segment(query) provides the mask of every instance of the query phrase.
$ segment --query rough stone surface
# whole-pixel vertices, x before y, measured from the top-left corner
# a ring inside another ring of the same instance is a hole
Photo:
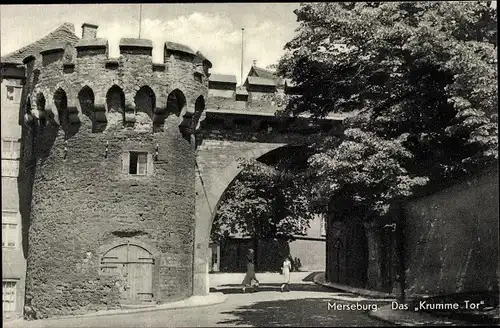
[[[496,166],[464,180],[446,189],[436,192],[431,195],[414,200],[405,207],[406,239],[405,237],[407,295],[429,294],[441,294],[476,291],[498,291],[499,286],[498,263],[499,254],[498,245],[499,236],[498,209],[498,168]]]
[[[160,253],[159,261],[155,262],[153,272],[159,272],[153,279],[154,301],[159,303],[186,298],[192,294],[194,221],[194,173],[195,149],[188,130],[180,131],[180,126],[191,126],[190,118],[184,117],[187,107],[193,107],[197,99],[207,95],[207,79],[201,83],[193,78],[194,64],[169,58],[165,72],[153,72],[151,56],[126,54],[119,57],[119,66],[115,69],[105,68],[106,55],[97,54],[76,58],[74,70],[68,73],[63,70],[63,55],[28,64],[28,88],[33,89],[34,99],[30,99],[28,106],[37,118],[31,132],[25,130],[24,165],[36,160],[36,169],[23,175],[27,185],[33,179],[33,194],[30,208],[29,245],[26,292],[31,298],[29,306],[33,316],[37,318],[119,308],[122,303],[116,277],[99,275],[99,248],[109,244],[120,242],[126,243],[132,237]],[[149,151],[152,173],[145,176],[131,176],[123,162],[128,151]],[[167,104],[167,97],[176,88],[183,96],[174,113]],[[113,85],[122,99],[107,101],[107,92]],[[159,129],[153,130],[153,112],[163,114]],[[148,86],[153,93],[150,101],[145,101],[143,86]],[[152,159],[157,147],[158,159]],[[135,98],[140,89],[143,95]],[[87,85],[86,92],[79,93]]]

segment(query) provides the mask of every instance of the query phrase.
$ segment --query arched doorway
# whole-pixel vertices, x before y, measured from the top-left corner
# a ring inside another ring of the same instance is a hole
[[[111,275],[118,276],[120,283],[120,289],[123,302],[137,303],[153,301],[153,268],[155,263],[152,253],[142,247],[132,243],[124,243],[113,247],[102,255],[100,265],[100,273],[104,275]]]

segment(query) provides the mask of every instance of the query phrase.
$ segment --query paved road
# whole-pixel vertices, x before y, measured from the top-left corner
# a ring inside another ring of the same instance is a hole
[[[330,327],[343,326],[387,326],[387,324],[370,317],[362,310],[336,310],[328,309],[328,304],[363,304],[371,306],[387,304],[383,301],[375,301],[344,293],[336,293],[315,285],[302,285],[295,288],[300,290],[282,293],[275,287],[265,288],[259,292],[243,294],[239,288],[231,287],[221,290],[229,296],[227,302],[221,304],[202,307],[135,313],[94,317],[41,320],[17,323],[5,327],[24,327],[28,328],[43,327],[59,328],[110,327],[122,328],[143,327],[211,327],[215,326],[232,327],[309,326],[326,326]]]

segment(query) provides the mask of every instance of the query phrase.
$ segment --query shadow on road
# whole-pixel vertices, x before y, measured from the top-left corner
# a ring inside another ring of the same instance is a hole
[[[250,305],[237,308],[233,311],[223,312],[223,314],[227,314],[237,318],[217,322],[221,324],[236,326],[239,325],[249,325],[259,327],[286,326],[306,326],[313,327],[326,326],[330,327],[371,326],[388,326],[388,324],[372,318],[367,315],[367,311],[340,311],[328,310],[328,302],[333,302],[332,300],[319,298],[307,298],[303,299],[283,300],[266,301],[254,303]]]
[[[332,292],[333,289],[309,283],[306,284],[294,283],[289,285],[291,291],[328,292]],[[210,288],[210,292],[221,292],[225,294],[232,294],[243,293],[242,286],[241,284],[226,284],[215,287]],[[267,283],[259,285],[258,289],[246,287],[246,293],[252,292],[256,292],[271,291],[281,292],[280,288],[282,284],[278,283]]]
[[[322,273],[322,271],[318,271],[316,272],[312,272],[308,275],[302,279],[302,281],[307,282],[313,282],[314,277],[318,274],[321,273]]]

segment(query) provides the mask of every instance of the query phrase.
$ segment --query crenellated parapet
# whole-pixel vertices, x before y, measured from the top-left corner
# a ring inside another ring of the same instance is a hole
[[[68,42],[53,44],[43,49],[38,56],[29,56],[24,60],[29,76],[29,95],[25,110],[27,120],[39,124],[63,125],[64,120],[70,125],[80,124],[85,121],[85,125],[94,132],[103,132],[110,129],[123,128],[136,128],[142,132],[157,132],[165,130],[165,120],[172,116],[176,116],[181,126],[188,130],[193,125],[191,121],[197,111],[203,110],[208,93],[208,78],[211,62],[200,53],[196,53],[185,46],[168,42],[164,44],[164,63],[154,63],[152,59],[153,44],[151,40],[143,39],[124,38],[120,40],[120,56],[116,58],[109,58],[109,42],[103,38],[89,38],[80,40],[74,45]]]

